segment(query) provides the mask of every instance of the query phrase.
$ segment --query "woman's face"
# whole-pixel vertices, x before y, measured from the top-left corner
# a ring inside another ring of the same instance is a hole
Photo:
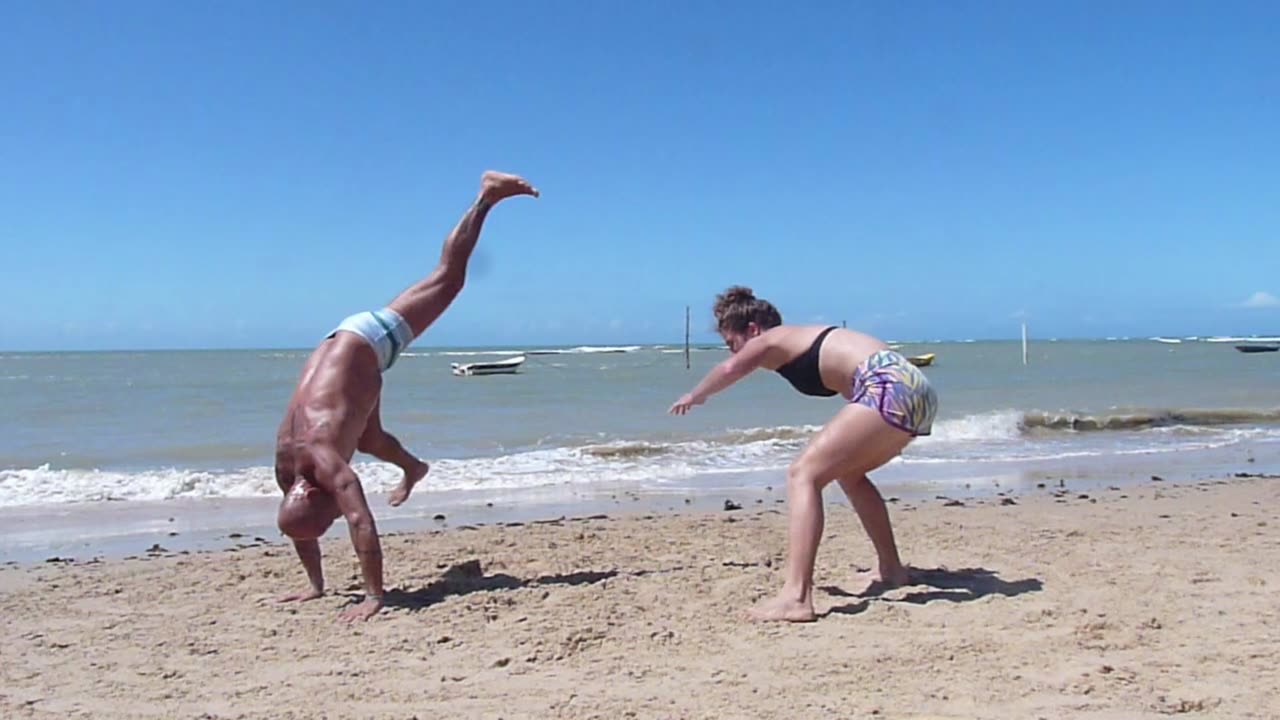
[[[759,335],[762,331],[756,323],[750,322],[745,331],[721,330],[720,334],[731,353],[736,354],[751,339]]]

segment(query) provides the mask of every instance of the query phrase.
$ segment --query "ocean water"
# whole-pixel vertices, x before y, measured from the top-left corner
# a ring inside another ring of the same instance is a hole
[[[384,425],[433,466],[410,505],[424,513],[441,506],[529,503],[618,492],[670,496],[779,485],[787,464],[842,401],[799,396],[777,374],[759,371],[682,418],[665,415],[667,406],[727,354],[721,347],[695,347],[686,370],[683,347],[647,346],[563,348],[411,348],[386,376],[382,404]],[[1018,342],[909,343],[900,348],[906,354],[937,353],[934,366],[925,369],[941,400],[933,435],[914,442],[901,457],[873,476],[890,492],[1023,485],[1060,475],[1106,481],[1132,476],[1273,470],[1280,447],[1280,353],[1241,354],[1229,342],[1128,340],[1033,342],[1024,367]],[[109,536],[114,516],[124,517],[142,507],[211,508],[258,497],[257,509],[277,493],[271,468],[275,429],[308,349],[184,352],[3,353],[0,361],[0,547],[28,541],[53,519],[87,512],[93,523],[70,523],[59,538]],[[498,359],[529,352],[518,374],[458,378],[449,371],[451,363]],[[385,493],[398,479],[395,468],[358,455],[354,464],[369,494]],[[270,525],[269,512],[254,523]]]

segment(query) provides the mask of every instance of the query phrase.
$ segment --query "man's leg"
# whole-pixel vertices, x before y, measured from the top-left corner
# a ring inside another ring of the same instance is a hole
[[[394,464],[402,470],[403,474],[400,484],[393,490],[389,497],[389,504],[394,507],[403,503],[407,498],[418,481],[425,477],[429,470],[429,465],[406,450],[396,437],[385,431],[380,422],[380,400],[375,403],[357,447],[359,451],[373,456],[382,461]]]
[[[538,196],[537,190],[521,177],[490,171],[482,176],[481,189],[476,201],[445,240],[439,263],[432,273],[400,294],[388,306],[406,320],[416,339],[444,312],[461,290],[464,284],[467,264],[478,240],[485,217],[494,204],[506,198],[519,195]]]
[[[395,436],[383,430],[375,434],[366,434],[361,440],[359,450],[380,460],[396,465],[404,474],[405,479],[401,483],[402,489],[407,484],[405,496],[414,483],[426,475],[429,469],[428,464],[407,451]],[[394,494],[390,503],[394,506],[400,504],[404,498],[395,499]]]

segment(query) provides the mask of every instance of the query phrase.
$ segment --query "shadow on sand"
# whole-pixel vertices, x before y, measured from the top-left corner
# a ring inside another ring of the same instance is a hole
[[[887,591],[875,583],[858,595],[828,584],[817,589],[831,596],[857,599],[851,603],[831,607],[824,615],[855,615],[868,609],[872,601],[918,604],[924,604],[935,601],[968,602],[992,595],[1010,597],[1042,590],[1042,580],[1032,578],[1010,581],[1000,578],[995,571],[984,568],[967,568],[959,569],[935,568],[927,569],[911,567],[910,571],[911,583],[896,591],[903,593],[895,597],[881,597]],[[389,589],[384,597],[386,607],[419,611],[438,603],[449,597],[481,592],[562,585],[576,586],[593,584],[623,575],[640,576],[677,570],[621,572],[617,570],[597,571],[580,571],[525,579],[502,573],[485,575],[478,559],[450,566],[440,578],[417,590]],[[348,595],[351,602],[358,602],[363,596],[357,593]]]
[[[911,567],[910,572],[910,583],[902,589],[905,593],[898,597],[884,597],[881,601],[898,603],[925,604],[933,601],[968,602],[992,595],[1012,597],[1031,592],[1039,592],[1043,587],[1043,582],[1035,577],[1012,581],[1001,579],[995,571],[984,568],[967,568],[959,569],[935,568],[927,569]],[[836,586],[824,586],[819,589],[828,594],[838,597],[859,598],[858,602],[832,607],[826,614],[856,614],[867,609],[871,599],[881,597],[887,590],[874,582],[867,590],[859,594],[850,593]]]
[[[525,579],[502,573],[485,575],[478,560],[472,560],[450,566],[438,580],[416,590],[390,589],[384,595],[385,607],[420,611],[453,596],[465,595],[470,593],[544,586],[565,585],[589,585],[618,576],[619,571],[583,571]],[[349,597],[352,603],[359,601],[364,595],[352,593]]]

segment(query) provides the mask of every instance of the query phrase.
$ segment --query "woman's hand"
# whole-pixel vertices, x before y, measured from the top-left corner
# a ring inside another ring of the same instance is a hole
[[[686,393],[673,404],[669,409],[669,414],[678,415],[685,415],[693,406],[703,404],[704,400],[696,398],[690,393]]]

